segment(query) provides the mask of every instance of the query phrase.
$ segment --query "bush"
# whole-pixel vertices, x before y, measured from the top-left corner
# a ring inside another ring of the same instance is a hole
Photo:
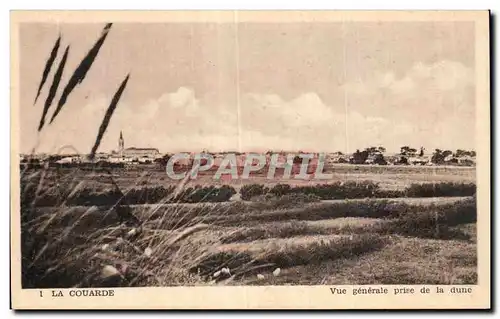
[[[174,200],[178,202],[194,203],[207,202],[224,202],[229,200],[237,192],[233,187],[226,185],[219,187],[213,186],[202,187],[198,185],[197,186],[188,188],[181,192]]]
[[[277,197],[273,196],[266,199],[270,205],[269,209],[270,208],[284,208],[299,207],[306,203],[320,202],[321,198],[313,194],[290,193],[292,194],[287,194]],[[267,197],[271,194],[267,194],[266,197]]]
[[[451,239],[470,239],[468,235],[460,231],[451,229],[451,227],[462,224],[475,223],[477,218],[476,199],[468,199],[462,201],[437,207],[433,205],[429,206],[426,210],[415,211],[400,215],[398,219],[389,222],[381,226],[381,232],[387,232],[410,236],[426,238]]]
[[[373,200],[367,201],[340,202],[330,203],[313,203],[303,207],[291,208],[277,211],[275,207],[264,210],[255,210],[241,214],[230,215],[210,216],[204,218],[204,222],[222,225],[235,225],[244,222],[272,222],[278,220],[318,220],[345,217],[389,218],[396,218],[406,213],[425,209],[425,207],[410,205],[403,203],[396,203],[387,201]]]
[[[448,182],[438,183],[412,184],[404,190],[386,190],[380,189],[377,183],[370,181],[348,181],[346,182],[338,182],[327,184],[321,184],[306,186],[300,186],[292,187],[287,184],[278,184],[269,189],[263,185],[254,184],[250,185],[245,185],[241,190],[241,197],[245,200],[250,200],[261,195],[271,194],[280,197],[291,194],[296,194],[313,195],[322,200],[345,199],[380,198],[419,197],[442,197],[465,196],[471,196],[475,194],[477,186],[473,183],[452,183]]]
[[[353,182],[345,182],[341,187],[340,195],[340,199],[345,198],[353,198],[351,199],[359,198],[374,197],[375,192],[379,189],[379,185],[371,181],[365,181],[357,182],[351,181]]]
[[[249,200],[253,197],[254,197],[267,194],[269,192],[269,188],[268,188],[261,184],[246,184],[248,185],[243,185],[240,190],[241,199],[244,200]]]
[[[376,183],[369,181],[363,181],[359,182],[355,181],[350,181],[346,182],[338,182],[330,184],[321,184],[310,186],[300,186],[289,189],[289,192],[294,193],[310,194],[315,195],[324,200],[339,199],[354,199],[374,197],[375,194],[379,187]]]
[[[127,191],[122,195],[117,189],[103,192],[96,192],[91,189],[83,189],[67,199],[67,204],[77,206],[111,206],[115,204],[119,201],[123,204],[131,205],[157,203],[167,196],[173,191],[174,187],[165,188],[161,186],[154,187],[134,188]]]
[[[270,269],[278,267],[286,268],[300,265],[315,264],[320,263],[326,260],[332,260],[344,258],[353,258],[365,253],[383,248],[389,241],[385,238],[371,234],[365,235],[357,235],[352,238],[346,237],[330,240],[323,240],[300,246],[286,246],[276,250],[272,249],[254,256],[249,252],[243,252],[225,251],[209,255],[202,259],[196,266],[192,267],[191,271],[195,272],[199,271],[203,274],[209,274],[223,267],[229,267],[237,278],[240,271],[244,273],[248,274],[248,267],[254,268],[259,265],[266,266]],[[257,267],[262,271],[263,267]]]
[[[468,199],[449,204],[427,205],[417,205],[391,201],[387,200],[375,200],[353,201],[326,203],[312,203],[302,207],[284,209],[280,209],[264,207],[259,209],[254,209],[240,213],[208,216],[204,218],[204,222],[222,225],[240,225],[243,223],[253,224],[259,222],[273,222],[277,220],[318,220],[347,217],[359,217],[383,219],[397,219],[406,216],[417,216],[418,213],[439,211],[446,215],[447,224],[460,224],[474,221],[476,216],[475,201],[472,199]]]
[[[173,186],[166,188],[162,186],[158,186],[154,187],[134,188],[126,193],[123,199],[123,203],[131,205],[136,204],[146,204],[157,203],[164,199],[168,196],[173,192],[175,188]]]
[[[374,196],[376,198],[398,198],[405,197],[405,191],[403,190],[385,190],[379,189],[375,191]]]
[[[70,196],[66,194],[44,193],[35,198],[34,191],[26,190],[22,193],[22,197],[21,204],[28,205],[34,202],[37,207],[58,206],[65,202],[69,206],[110,206],[114,205],[120,201],[123,204],[129,205],[150,204],[159,203],[173,193],[175,186],[166,187],[160,186],[152,187],[134,188],[124,192],[124,196],[117,190],[111,190],[99,192],[89,188],[82,189]],[[172,198],[170,202],[192,203],[207,202],[224,202],[229,200],[237,192],[233,187],[226,185],[220,187],[214,186],[203,187],[197,186],[188,188],[181,192],[176,198]]]
[[[309,225],[303,221],[292,220],[292,221],[278,225],[274,227],[265,226],[252,228],[244,228],[226,236],[221,239],[221,243],[244,242],[248,242],[256,240],[271,238],[287,238],[296,236],[328,234],[325,228]]]
[[[372,234],[354,236],[352,239],[348,237],[341,237],[340,240],[335,240],[315,242],[308,245],[296,247],[286,247],[277,251],[273,251],[259,258],[260,263],[274,263],[276,266],[285,268],[300,265],[317,264],[327,260],[334,260],[344,258],[352,258],[357,257],[364,253],[380,249],[387,245],[388,239]]]
[[[245,200],[249,200],[253,197],[269,193],[279,197],[292,194],[302,194],[311,196],[315,196],[320,199],[326,200],[333,199],[350,199],[374,197],[379,188],[378,184],[370,181],[363,181],[359,182],[355,181],[349,181],[347,182],[339,182],[328,184],[321,184],[309,186],[300,186],[292,187],[288,184],[278,184],[268,190],[268,188],[258,184],[246,185],[241,189],[241,198]]]
[[[473,196],[476,192],[476,185],[473,183],[462,183],[444,182],[442,183],[436,183],[414,184],[410,185],[405,191],[406,197],[442,197],[465,196]]]
[[[292,192],[291,187],[289,184],[276,184],[274,187],[269,190],[270,193],[275,195],[279,197],[284,195],[289,194]]]

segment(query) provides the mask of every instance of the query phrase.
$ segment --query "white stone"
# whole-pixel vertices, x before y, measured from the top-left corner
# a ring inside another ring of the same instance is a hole
[[[273,274],[276,278],[277,275],[278,277],[281,271],[281,269],[280,268],[276,268],[273,272]]]
[[[107,278],[115,276],[120,276],[120,272],[113,266],[109,265],[105,265],[107,266],[104,266],[101,272],[101,277],[103,278]]]

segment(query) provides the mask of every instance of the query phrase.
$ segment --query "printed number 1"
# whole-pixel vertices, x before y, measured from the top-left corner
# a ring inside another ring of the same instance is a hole
[[[40,297],[43,297],[43,291],[40,290]]]

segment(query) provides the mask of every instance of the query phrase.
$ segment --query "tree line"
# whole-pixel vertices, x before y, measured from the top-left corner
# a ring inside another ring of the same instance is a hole
[[[353,154],[349,161],[351,164],[362,164],[371,163],[381,165],[387,165],[387,161],[384,155],[386,151],[385,147],[380,146],[378,147],[368,147],[361,151],[358,149]],[[445,162],[454,163],[458,163],[458,158],[467,157],[475,157],[477,153],[473,150],[467,151],[469,150],[458,149],[454,152],[450,150],[435,149],[431,157],[430,162],[437,164],[444,164]],[[409,146],[402,146],[399,153],[396,155],[400,155],[396,164],[408,164],[408,159],[416,157],[422,158],[425,154],[425,148],[422,147],[418,150]]]

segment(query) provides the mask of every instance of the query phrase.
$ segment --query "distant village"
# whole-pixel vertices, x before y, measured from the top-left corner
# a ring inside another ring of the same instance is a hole
[[[476,166],[476,151],[458,150],[453,151],[436,149],[428,153],[423,146],[418,149],[403,145],[399,153],[388,154],[383,146],[369,147],[350,154],[339,152],[325,153],[325,165],[344,164],[369,165],[415,165],[426,166],[441,165]],[[120,133],[117,150],[106,153],[97,153],[92,160],[88,154],[68,154],[64,155],[50,154],[20,154],[20,161],[21,165],[33,164],[38,165],[56,165],[69,166],[81,164],[104,163],[121,166],[130,165],[160,164],[164,165],[173,154],[169,153],[162,153],[156,148],[125,147],[125,142],[122,131]],[[225,156],[229,153],[235,153],[238,166],[244,166],[248,153],[234,152],[211,152],[204,149],[201,153],[210,154],[214,159],[214,166],[219,166]],[[278,151],[268,151],[264,154],[269,163],[272,154],[279,154],[278,162],[286,162],[287,154],[294,152]],[[175,165],[192,165],[193,157],[177,160]],[[318,161],[320,153],[315,153],[310,161],[311,165]],[[302,158],[298,154],[293,163],[301,162]],[[296,154],[308,153],[300,151]]]

